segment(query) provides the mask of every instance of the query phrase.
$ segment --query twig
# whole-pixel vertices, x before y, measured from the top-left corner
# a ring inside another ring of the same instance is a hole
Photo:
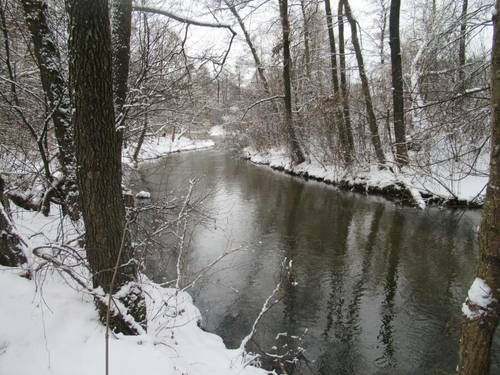
[[[271,101],[277,99],[282,99],[286,97],[283,95],[276,95],[274,96],[262,99],[254,103],[247,108],[243,114],[240,120],[242,122],[248,112],[254,107],[265,102]]]
[[[110,312],[110,308],[112,300],[112,293],[116,279],[117,272],[119,267],[119,265],[125,242],[126,236],[128,229],[128,221],[126,221],[123,231],[121,242],[111,281],[109,288],[108,296],[108,300],[106,314],[106,322],[105,345],[105,374],[109,375],[109,330]]]

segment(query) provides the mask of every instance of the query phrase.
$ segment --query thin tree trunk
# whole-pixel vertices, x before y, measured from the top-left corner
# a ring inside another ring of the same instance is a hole
[[[330,0],[324,0],[327,23],[330,52],[331,72],[333,92],[333,100],[335,119],[338,124],[339,135],[341,140],[340,144],[343,149],[344,157],[347,164],[351,163],[354,156],[354,145],[351,127],[348,126],[343,116],[346,113],[341,111],[338,105],[338,100],[342,97],[340,93],[340,86],[339,86],[336,46],[333,25],[333,18],[330,4]]]
[[[339,57],[340,89],[340,93],[342,100],[343,119],[349,146],[353,159],[355,155],[354,139],[352,131],[352,127],[350,117],[350,108],[348,91],[347,86],[346,66],[345,49],[344,24],[344,19],[343,2],[340,0],[338,4],[338,15],[339,47]]]
[[[231,12],[236,19],[239,25],[242,30],[247,44],[250,50],[253,57],[254,61],[259,77],[262,82],[263,87],[266,94],[271,95],[270,87],[261,62],[256,49],[253,43],[244,23],[236,9],[235,5],[228,0],[224,0],[224,2]]]
[[[290,154],[293,164],[299,164],[306,160],[305,159],[296,135],[293,123],[292,109],[291,72],[290,39],[289,41],[290,27],[288,17],[288,0],[278,0],[282,27],[283,41],[283,75],[285,110],[285,121],[284,125]]]
[[[306,9],[306,5],[304,0],[300,0],[301,11],[303,18],[303,26],[304,48],[304,55],[305,59],[306,77],[310,82],[311,77],[311,69],[310,48],[309,44],[310,36],[308,20]]]
[[[380,37],[380,47],[379,51],[380,55],[380,60],[382,67],[385,63],[385,37],[387,22],[387,11],[385,5],[384,0],[381,0],[380,3],[381,3],[382,11],[382,21]]]
[[[393,107],[394,129],[396,144],[396,162],[400,167],[408,164],[408,153],[406,139],[406,129],[404,115],[403,79],[402,70],[402,64],[399,27],[400,19],[400,10],[401,0],[391,0],[389,27],[390,38],[391,60],[392,87]]]
[[[143,29],[142,52],[142,69],[143,73],[142,86],[147,91],[147,87],[149,70],[150,42],[150,31],[148,22],[147,13],[142,13],[143,21]],[[133,161],[137,164],[140,151],[144,142],[148,127],[148,120],[149,120],[147,108],[148,108],[148,98],[146,97],[144,105],[144,108],[146,108],[143,121],[143,125],[133,156]],[[172,132],[172,142],[174,141],[175,133],[175,125]]]
[[[71,123],[71,107],[66,80],[63,74],[60,53],[55,41],[55,37],[47,22],[47,2],[43,0],[20,0],[23,8],[25,21],[30,32],[34,48],[34,54],[39,68],[42,86],[50,108],[52,121],[54,125],[54,131],[58,146],[58,160],[65,179],[63,189],[66,202],[66,208],[71,217],[76,220],[79,216],[78,199],[78,192],[76,184],[75,157]]]
[[[118,126],[120,147],[122,147],[125,135],[125,127],[126,111],[124,107],[126,101],[128,89],[128,79],[130,55],[130,41],[132,13],[132,0],[111,0],[111,21],[113,78],[113,87],[116,122]]]
[[[368,79],[365,71],[364,62],[358,37],[357,28],[357,21],[354,19],[348,0],[342,0],[344,7],[346,16],[350,24],[352,37],[352,43],[354,47],[360,77],[362,85],[362,89],[365,100],[365,104],[367,113],[369,129],[370,129],[372,145],[374,147],[378,163],[381,166],[385,164],[385,158],[382,147],[378,131],[378,128],[373,107],[373,102],[371,96]]]
[[[121,167],[121,149],[120,138],[116,130],[114,113],[111,46],[111,38],[107,0],[68,0],[70,35],[69,43],[70,71],[74,109],[74,124],[81,204],[86,233],[85,237],[87,257],[93,276],[94,288],[101,288],[107,293],[114,294],[122,288],[129,288],[119,300],[128,308],[128,314],[134,318],[136,322],[145,325],[145,309],[143,292],[137,282],[137,267],[129,237],[125,231],[126,217],[121,185],[122,172]],[[114,315],[109,323],[113,330],[127,334],[137,334],[138,330],[122,316]],[[102,322],[106,320],[106,306],[96,301]],[[113,290],[110,289],[115,264],[120,264]],[[121,249],[122,259],[117,259]]]
[[[459,361],[458,371],[460,375],[488,375],[490,369],[492,340],[500,318],[500,35],[498,31],[500,24],[498,16],[493,18],[495,23],[491,85],[492,109],[492,125],[490,167],[490,179],[486,195],[486,200],[483,210],[479,234],[480,254],[480,261],[476,279],[471,289],[476,288],[468,295],[473,298],[468,298],[464,304],[462,310],[464,312],[460,342]],[[496,15],[500,10],[500,0],[496,0]],[[478,279],[484,281],[478,285]]]
[[[3,0],[0,0],[0,17],[2,25],[2,33],[4,38],[5,58],[6,67],[9,75],[11,92],[12,98],[13,103],[17,106],[19,106],[19,103],[17,95],[16,86],[16,79],[12,68],[10,52],[10,40],[8,32],[5,11],[7,4],[3,4]]]
[[[468,0],[462,0],[462,8],[460,29],[459,52],[459,83],[461,91],[465,91],[465,74],[464,67],[466,63],[466,42],[467,22]]]
[[[26,245],[22,239],[17,233],[9,216],[8,207],[8,202],[7,197],[4,196],[4,181],[0,175],[0,265],[5,266],[14,267],[19,266],[27,262],[23,249],[25,249]]]
[[[336,46],[334,33],[333,26],[333,21],[330,0],[324,0],[326,17],[327,23],[329,42],[330,50],[331,74],[334,94],[335,96],[339,91],[339,87],[338,72],[336,54]]]

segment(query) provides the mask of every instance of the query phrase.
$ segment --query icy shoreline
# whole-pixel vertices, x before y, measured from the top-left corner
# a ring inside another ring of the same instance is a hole
[[[155,138],[149,138],[145,139],[138,156],[138,163],[153,161],[173,153],[198,150],[211,148],[215,146],[215,142],[211,139],[195,140],[185,137],[176,138],[172,141],[171,137],[157,137]],[[122,163],[129,165],[134,165],[133,154],[137,144],[132,144],[123,150],[122,157]]]
[[[407,171],[403,173],[396,173],[388,169],[379,170],[376,166],[371,166],[364,169],[354,169],[350,171],[331,165],[325,165],[315,160],[307,161],[298,165],[293,166],[289,158],[283,150],[272,150],[268,152],[259,152],[250,147],[242,150],[243,158],[255,164],[260,165],[295,176],[337,186],[341,189],[365,194],[378,195],[407,206],[417,207],[423,209],[428,206],[480,208],[483,204],[485,189],[487,178],[476,178],[472,181],[468,181],[468,185],[460,195],[454,196],[443,191],[431,184],[424,185],[422,177]]]

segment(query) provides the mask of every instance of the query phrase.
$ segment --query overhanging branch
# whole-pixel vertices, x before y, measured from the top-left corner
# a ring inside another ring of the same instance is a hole
[[[224,28],[229,30],[233,35],[237,34],[231,26],[227,24],[206,22],[192,19],[182,16],[173,13],[166,10],[152,7],[133,5],[133,11],[145,12],[150,13],[162,15],[175,20],[179,22],[202,27],[219,28]]]

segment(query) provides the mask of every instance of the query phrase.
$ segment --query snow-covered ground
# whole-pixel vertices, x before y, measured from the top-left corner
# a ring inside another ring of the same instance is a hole
[[[485,187],[488,181],[488,177],[482,176],[467,176],[459,182],[455,182],[456,187],[453,192],[439,181],[429,176],[424,175],[417,170],[406,168],[399,172],[394,172],[388,169],[379,170],[375,165],[364,168],[354,168],[349,170],[333,165],[326,165],[313,158],[301,164],[294,166],[284,149],[276,149],[266,152],[259,152],[249,146],[243,150],[244,157],[257,164],[267,165],[272,168],[286,171],[295,175],[305,176],[350,189],[361,187],[368,192],[372,191],[380,193],[386,191],[403,188],[410,194],[416,206],[423,208],[427,205],[425,198],[439,199],[440,203],[461,201],[476,206],[481,205],[486,191]]]
[[[209,135],[213,137],[224,137],[226,134],[226,132],[223,126],[221,125],[216,125],[212,127],[209,132]]]
[[[138,161],[140,162],[157,159],[174,152],[186,151],[209,148],[214,146],[215,144],[213,140],[193,140],[183,136],[172,141],[171,137],[158,137],[145,139],[138,156]],[[132,158],[136,148],[136,144],[132,144],[124,149],[122,159],[124,163],[130,164],[133,162]]]
[[[39,271],[34,273],[33,281],[20,277],[21,269],[0,267],[0,283],[2,290],[0,297],[0,373],[22,375],[65,375],[69,374],[82,375],[104,374],[105,365],[105,329],[99,321],[91,296],[74,285],[70,286],[56,271]],[[183,374],[196,375],[264,375],[267,371],[243,364],[248,358],[243,359],[241,350],[227,350],[220,337],[203,331],[197,324],[200,318],[200,312],[193,304],[190,296],[186,293],[160,287],[144,278],[144,287],[147,297],[148,319],[148,334],[143,336],[110,337],[109,374],[132,375],[179,375]],[[47,217],[37,213],[21,211],[13,216],[19,232],[28,239],[30,248],[50,243],[61,243],[77,236],[78,232],[68,223],[62,225],[58,214]],[[34,258],[34,269],[41,263]]]

